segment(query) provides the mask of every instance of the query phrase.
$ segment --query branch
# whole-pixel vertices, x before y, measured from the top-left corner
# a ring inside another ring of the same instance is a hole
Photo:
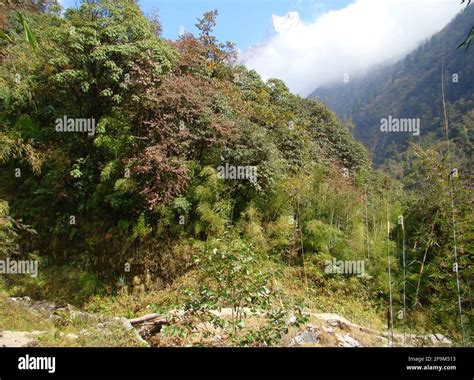
[[[132,319],[129,319],[129,322],[133,325],[134,325],[150,321],[153,321],[153,323],[157,323],[166,324],[167,322],[166,318],[163,316],[159,314],[154,313],[152,314],[148,314],[141,317],[136,318]],[[155,320],[158,319],[160,320]]]

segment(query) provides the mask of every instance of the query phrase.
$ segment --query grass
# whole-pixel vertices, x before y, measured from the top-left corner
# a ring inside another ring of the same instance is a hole
[[[54,326],[52,322],[46,319],[39,313],[31,310],[19,304],[8,299],[8,295],[4,290],[0,288],[0,331],[6,330],[27,332],[38,331],[45,331],[54,328]]]
[[[129,331],[125,330],[120,323],[107,323],[106,327],[98,327],[98,324],[116,317],[132,318],[150,313],[166,313],[172,310],[182,309],[184,301],[183,289],[196,289],[198,285],[195,272],[191,271],[175,280],[173,284],[162,290],[155,290],[143,292],[119,292],[119,294],[107,294],[100,292],[93,294],[92,289],[99,288],[94,280],[83,274],[79,276],[91,288],[81,294],[80,306],[90,317],[72,318],[68,315],[62,315],[53,321],[45,318],[39,313],[8,300],[9,295],[26,295],[36,297],[52,296],[53,300],[63,302],[69,299],[78,301],[77,286],[65,284],[75,276],[66,269],[55,279],[53,275],[60,272],[60,267],[48,272],[38,279],[26,279],[7,288],[0,285],[0,330],[31,331],[46,331],[38,340],[37,345],[66,347],[83,346],[91,347],[134,346],[140,345]],[[358,279],[336,278],[328,278],[310,269],[306,275],[308,288],[302,267],[290,267],[270,261],[265,264],[267,270],[274,274],[270,287],[279,291],[279,307],[283,304],[289,308],[302,302],[306,311],[317,312],[336,313],[360,325],[378,330],[383,328],[383,314],[370,302],[364,285]],[[179,342],[184,345],[197,342],[194,336]],[[155,343],[173,343],[164,337]]]
[[[66,313],[59,313],[54,319],[40,311],[32,309],[10,299],[7,291],[0,280],[0,331],[8,330],[25,332],[40,331],[44,333],[38,339],[35,345],[45,347],[120,347],[141,346],[130,331],[126,330],[119,320],[107,320],[101,316],[89,314],[72,317]]]

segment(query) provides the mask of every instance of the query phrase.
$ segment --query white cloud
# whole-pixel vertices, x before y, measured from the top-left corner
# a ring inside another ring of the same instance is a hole
[[[319,86],[337,80],[342,80],[344,74],[356,75],[375,65],[399,59],[415,48],[420,43],[444,27],[461,8],[457,0],[358,0],[343,9],[328,12],[318,17],[314,22],[307,24],[300,22],[294,24],[248,54],[244,54],[245,65],[259,72],[265,80],[274,77],[282,79],[287,83],[291,90],[302,95],[307,95]]]
[[[292,12],[288,12],[285,16],[281,17],[276,15],[272,15],[272,19],[273,25],[274,28],[277,33],[282,33],[300,24],[300,19],[299,14],[296,10]]]

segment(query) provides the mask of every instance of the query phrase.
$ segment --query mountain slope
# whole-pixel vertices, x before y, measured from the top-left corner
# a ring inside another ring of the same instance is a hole
[[[361,139],[373,154],[374,162],[379,164],[389,158],[396,158],[407,149],[409,141],[426,145],[430,145],[444,138],[444,131],[442,118],[441,75],[444,58],[445,90],[451,124],[451,137],[465,156],[472,150],[472,127],[474,123],[474,49],[460,50],[456,48],[470,30],[474,16],[474,7],[469,7],[459,15],[441,31],[397,64],[385,67],[376,68],[363,77],[352,79],[348,83],[319,88],[310,95],[311,98],[319,98],[329,105],[341,118],[353,120],[356,126],[355,134],[357,138]],[[420,119],[421,132],[419,137],[406,133],[384,133],[380,131],[381,120],[390,116],[397,118]]]

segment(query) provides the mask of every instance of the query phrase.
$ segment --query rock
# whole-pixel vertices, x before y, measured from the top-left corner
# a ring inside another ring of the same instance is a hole
[[[40,331],[27,332],[11,331],[2,331],[0,334],[0,347],[28,347],[36,341],[37,337],[45,333],[46,332]]]
[[[325,332],[329,334],[333,334],[334,333],[334,329],[330,327],[322,326],[322,328]]]
[[[134,328],[128,319],[121,317],[115,317],[114,320],[117,320],[121,322],[123,327],[126,329],[124,330],[130,331],[133,335],[135,339],[143,345],[147,347],[151,346],[150,345],[146,340],[144,340],[137,330]]]
[[[339,342],[338,346],[341,347],[361,347],[361,343],[356,340],[349,335],[343,335],[336,333],[335,335]]]
[[[340,320],[335,320],[330,322],[331,326],[342,329],[342,330],[347,329],[348,326],[349,325],[344,322]]]
[[[441,334],[437,333],[435,333],[431,335],[431,338],[433,345],[441,345],[445,344],[450,346],[452,345],[452,341],[451,341],[446,337]]]
[[[410,342],[416,346],[441,347],[449,347],[453,345],[452,341],[447,338],[441,334],[435,333],[436,334],[422,335],[415,335],[407,334],[407,341]],[[398,334],[401,341],[401,334]]]
[[[11,300],[15,302],[25,303],[28,304],[32,302],[31,298],[27,296],[23,297],[10,297],[10,301]]]
[[[70,313],[75,308],[71,305],[67,304],[58,304],[54,302],[42,300],[33,300],[29,297],[10,297],[10,300],[30,309],[34,310],[50,317],[52,317],[60,312],[65,312]]]
[[[286,323],[287,327],[289,325],[291,325],[295,323],[297,319],[296,316],[292,315],[288,320]]]
[[[316,327],[312,325],[308,325],[305,330],[294,337],[289,343],[289,347],[301,346],[302,345],[313,344],[313,345],[319,342],[319,339],[320,333],[318,332]]]

